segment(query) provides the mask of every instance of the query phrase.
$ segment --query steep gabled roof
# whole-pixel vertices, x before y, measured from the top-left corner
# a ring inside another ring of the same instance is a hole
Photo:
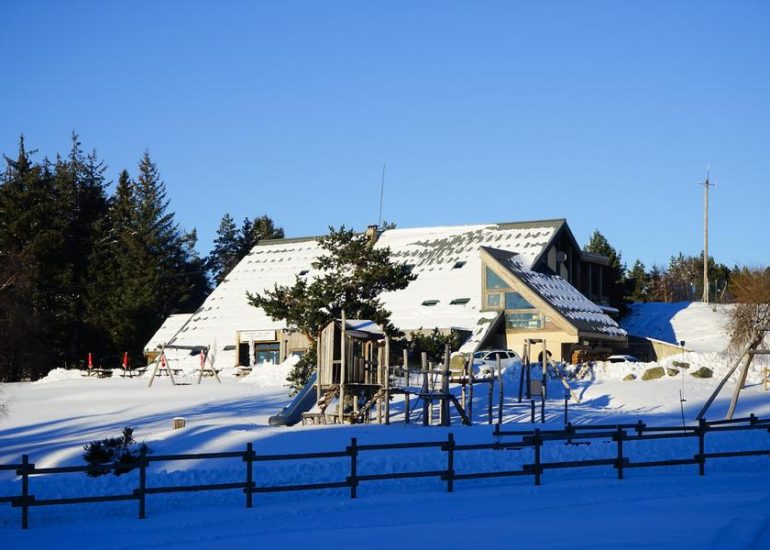
[[[564,220],[544,220],[546,221],[480,225],[396,229],[383,232],[376,246],[390,247],[392,259],[414,266],[412,271],[417,277],[407,288],[382,295],[383,303],[392,314],[391,321],[402,330],[439,327],[444,328],[453,327],[474,330],[482,316],[481,277],[481,262],[479,251],[483,245],[517,252],[528,265],[540,255]]]
[[[528,267],[540,257],[558,230],[566,224],[564,219],[494,224],[394,229],[383,232],[377,242],[376,247],[390,247],[394,261],[412,265],[417,278],[405,289],[383,295],[383,303],[392,314],[391,321],[402,330],[439,327],[476,331],[482,318],[488,321],[489,314],[481,311],[480,259],[479,248],[485,246],[516,252],[523,265]],[[284,323],[270,319],[262,310],[249,305],[245,294],[263,291],[277,285],[291,285],[297,276],[312,278],[316,275],[310,264],[322,252],[315,237],[262,241],[235,267],[212,293],[181,332],[177,344],[208,345],[216,341],[219,348],[234,343],[236,330],[285,329]]]
[[[568,323],[577,329],[578,333],[586,335],[590,334],[604,336],[610,338],[626,338],[626,332],[611,318],[603,312],[601,308],[589,300],[574,287],[559,276],[540,273],[527,268],[516,253],[492,248],[484,247],[483,250],[501,267],[509,274],[516,278],[545,302]]]

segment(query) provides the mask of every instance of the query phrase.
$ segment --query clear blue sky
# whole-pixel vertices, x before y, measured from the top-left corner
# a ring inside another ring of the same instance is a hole
[[[145,147],[158,163],[180,225],[199,230],[201,252],[208,252],[220,217],[228,211],[237,219],[269,213],[292,236],[324,233],[330,224],[362,227],[377,220],[381,164],[388,162],[383,216],[402,227],[566,217],[581,244],[598,227],[628,261],[663,262],[677,250],[694,255],[702,250],[702,181],[708,163],[719,185],[712,195],[711,251],[720,262],[757,264],[770,262],[765,236],[770,207],[770,4],[766,2],[206,2],[29,2],[5,2],[0,13],[0,152],[14,156],[21,132],[41,156],[67,151],[72,129],[108,163],[110,180],[125,166],[132,171]]]

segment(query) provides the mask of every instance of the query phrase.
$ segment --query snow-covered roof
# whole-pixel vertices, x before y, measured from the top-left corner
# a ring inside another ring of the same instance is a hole
[[[376,243],[376,247],[390,247],[393,260],[413,265],[413,272],[418,277],[404,290],[383,294],[383,304],[392,313],[391,320],[401,330],[415,330],[421,328],[459,328],[474,332],[488,315],[481,312],[480,263],[479,248],[489,246],[517,252],[528,266],[535,264],[565,220],[558,219],[515,223],[394,229],[383,232]],[[316,237],[263,241],[256,245],[211,294],[179,335],[175,343],[185,345],[208,345],[215,341],[219,347],[234,343],[236,331],[286,328],[284,322],[271,320],[263,311],[248,304],[247,292],[261,292],[277,285],[293,284],[297,276],[312,278],[315,274],[311,264],[321,251]]]
[[[151,351],[160,347],[161,345],[169,342],[191,317],[194,314],[188,313],[182,314],[172,314],[165,320],[161,326],[151,338],[146,345],[144,351]]]
[[[392,313],[391,320],[401,330],[438,327],[445,328],[452,327],[475,331],[483,316],[481,310],[482,302],[480,278],[481,270],[480,247],[487,246],[517,252],[528,267],[534,265],[565,220],[545,220],[536,222],[400,229],[383,232],[376,246],[389,246],[394,261],[401,261],[414,266],[411,272],[418,277],[405,289],[384,294],[382,298],[385,307]]]
[[[234,344],[237,331],[273,330],[285,328],[284,321],[275,321],[268,317],[263,310],[249,305],[247,293],[262,292],[276,285],[286,285],[293,284],[297,276],[312,277],[310,264],[318,256],[320,249],[316,238],[299,239],[286,239],[263,242],[255,246],[238,264],[217,287],[194,314],[190,322],[180,333],[175,343],[189,345],[209,345],[216,341],[218,347]]]
[[[601,308],[589,300],[574,287],[562,278],[556,275],[545,274],[529,269],[516,253],[485,247],[485,251],[493,257],[503,267],[552,306],[555,310],[581,333],[591,333],[615,337],[626,337],[626,332],[612,318],[605,314]]]
[[[380,326],[372,320],[356,319],[346,319],[345,326],[346,331],[354,335],[359,335],[363,337],[374,337],[381,338],[385,336],[384,332]],[[337,319],[337,325],[341,327],[341,320]]]

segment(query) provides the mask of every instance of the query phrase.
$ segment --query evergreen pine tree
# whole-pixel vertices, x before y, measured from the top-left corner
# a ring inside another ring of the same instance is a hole
[[[591,236],[587,245],[583,246],[585,251],[606,256],[609,260],[609,305],[618,309],[622,312],[625,308],[624,300],[625,274],[626,268],[621,262],[621,253],[617,251],[610,245],[605,236],[600,233],[597,228]]]
[[[219,284],[238,262],[241,258],[242,243],[239,237],[238,230],[232,217],[227,213],[221,219],[212,251],[210,252],[207,264],[211,272],[215,284]]]
[[[650,281],[644,265],[638,258],[634,264],[628,275],[628,298],[630,301],[637,302],[647,301],[650,289],[649,290]]]
[[[240,235],[240,259],[247,255],[250,251],[259,241],[267,239],[279,239],[284,238],[284,230],[280,227],[276,227],[274,221],[266,214],[256,218],[252,221],[248,217],[244,219]]]
[[[375,248],[368,237],[343,227],[338,230],[330,227],[330,233],[318,240],[322,253],[311,265],[319,274],[310,282],[298,276],[293,286],[277,285],[271,290],[256,294],[249,294],[250,304],[261,308],[273,319],[286,321],[287,325],[302,332],[311,343],[311,351],[298,362],[288,379],[295,392],[303,386],[312,371],[318,331],[331,320],[340,318],[343,311],[349,319],[370,319],[382,326],[387,333],[394,337],[400,334],[390,321],[390,312],[383,307],[379,297],[384,292],[405,288],[415,278],[405,265],[392,263],[389,248]]]

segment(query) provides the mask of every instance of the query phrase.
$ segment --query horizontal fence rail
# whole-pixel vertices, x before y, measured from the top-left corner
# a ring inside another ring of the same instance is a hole
[[[745,418],[713,421],[700,420],[696,426],[650,427],[641,421],[631,424],[566,425],[563,429],[504,430],[498,423],[493,432],[493,441],[488,443],[456,444],[453,432],[449,433],[446,440],[434,441],[359,445],[356,437],[351,438],[350,445],[339,451],[274,454],[256,454],[250,442],[244,451],[213,452],[189,454],[149,455],[143,447],[136,462],[130,466],[138,475],[138,487],[129,494],[124,494],[38,499],[30,491],[30,476],[55,475],[70,473],[126,471],[126,463],[53,467],[36,467],[25,453],[20,463],[0,465],[0,471],[15,471],[20,481],[20,495],[0,496],[0,502],[21,509],[21,528],[29,528],[29,511],[30,507],[137,500],[139,519],[146,519],[146,497],[153,494],[235,490],[243,491],[246,508],[253,507],[253,494],[329,489],[348,489],[351,498],[356,498],[360,482],[423,478],[435,478],[446,484],[446,492],[454,492],[454,481],[506,477],[531,476],[536,486],[541,484],[543,473],[547,470],[610,466],[616,470],[618,479],[624,479],[625,469],[697,465],[699,475],[704,476],[707,459],[770,456],[770,449],[705,452],[705,438],[707,434],[755,430],[770,431],[770,420],[751,416]],[[240,459],[244,464],[244,481],[176,486],[147,486],[147,469],[151,463],[219,459]],[[347,458],[348,463],[338,480],[279,485],[257,485],[254,479],[254,464],[262,462],[287,462],[301,460],[323,460]],[[415,449],[434,449],[444,454],[444,469],[358,474],[359,455],[372,452]],[[531,449],[533,460],[517,469],[477,472],[456,472],[455,467],[455,453],[489,450],[517,450]],[[662,460],[632,461],[624,447],[625,442],[650,441],[698,438],[698,452],[692,456]],[[575,446],[586,444],[593,440],[604,440],[614,444],[615,455],[611,457],[546,462],[541,459],[545,443],[560,441]],[[518,441],[505,441],[506,437],[519,437]]]

